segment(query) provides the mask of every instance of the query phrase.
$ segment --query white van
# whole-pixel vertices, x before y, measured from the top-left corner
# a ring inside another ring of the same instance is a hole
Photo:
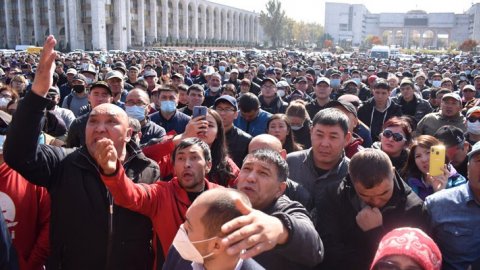
[[[387,46],[382,46],[376,45],[378,46],[373,46],[371,50],[370,51],[370,55],[369,53],[370,58],[382,59],[386,59],[390,58],[390,48]]]

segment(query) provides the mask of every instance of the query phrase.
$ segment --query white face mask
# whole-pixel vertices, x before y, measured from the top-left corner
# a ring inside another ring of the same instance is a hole
[[[278,90],[277,93],[280,97],[284,97],[285,95],[285,91],[283,90]]]
[[[480,120],[479,122],[478,120],[473,123],[467,121],[467,133],[473,134],[474,135],[480,135]]]
[[[185,260],[194,262],[200,264],[204,264],[204,259],[213,255],[213,252],[205,256],[202,256],[199,251],[195,248],[194,243],[201,243],[215,239],[216,237],[211,238],[199,241],[191,242],[184,228],[184,225],[182,224],[179,229],[173,241],[173,245],[179,253],[181,257]]]
[[[218,87],[212,87],[214,86],[210,87],[210,90],[215,93],[219,91],[221,87],[217,86]]]

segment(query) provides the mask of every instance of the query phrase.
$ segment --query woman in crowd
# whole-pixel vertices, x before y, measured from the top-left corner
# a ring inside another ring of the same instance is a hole
[[[380,135],[380,141],[374,143],[372,147],[381,150],[387,154],[392,162],[393,165],[397,171],[401,171],[405,165],[407,161],[408,155],[408,150],[412,140],[412,130],[409,124],[405,119],[398,117],[393,117],[384,123],[382,132]]]
[[[290,103],[286,110],[286,114],[288,118],[295,142],[303,146],[304,149],[311,148],[311,143],[310,132],[311,122],[303,100],[295,100]]]
[[[402,176],[417,195],[423,200],[429,195],[440,190],[457,186],[466,182],[465,177],[459,174],[451,164],[450,165],[446,159],[442,175],[436,176],[432,176],[429,174],[430,152],[430,147],[438,145],[442,143],[434,137],[429,135],[421,135],[415,139],[411,146],[407,161]]]
[[[425,233],[421,230],[416,228],[410,228],[406,227],[395,229],[386,234],[382,239],[377,250],[372,264],[370,270],[389,270],[400,269],[423,270],[440,270],[442,265],[442,255],[436,243]]]
[[[26,78],[22,75],[16,75],[11,79],[10,83],[10,87],[16,92],[18,96],[22,97],[25,95],[25,91],[27,87],[27,82]]]
[[[275,114],[267,121],[267,133],[276,137],[280,140],[284,149],[289,153],[296,151],[302,150],[302,146],[295,142],[294,138],[294,134],[292,132],[289,118],[284,114]]]
[[[212,161],[212,166],[210,171],[207,175],[207,180],[223,186],[233,186],[236,178],[239,172],[239,169],[227,154],[227,148],[225,142],[224,130],[222,120],[216,111],[208,109],[206,118],[202,116],[191,119],[187,125],[184,133],[173,137],[169,137],[159,143],[147,146],[142,149],[146,156],[156,161],[160,165],[161,179],[167,181],[174,177],[173,172],[173,166],[171,162],[171,154],[176,145],[183,139],[191,137],[197,137],[209,145],[211,151]]]

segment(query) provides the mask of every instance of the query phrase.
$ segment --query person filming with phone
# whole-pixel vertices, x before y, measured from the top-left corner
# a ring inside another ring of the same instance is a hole
[[[445,146],[438,140],[434,137],[429,135],[421,135],[415,139],[412,145],[411,144],[409,155],[403,173],[404,178],[408,184],[423,201],[427,196],[443,189],[454,187],[462,184],[466,182],[465,177],[458,173],[454,167],[449,162],[445,154]]]

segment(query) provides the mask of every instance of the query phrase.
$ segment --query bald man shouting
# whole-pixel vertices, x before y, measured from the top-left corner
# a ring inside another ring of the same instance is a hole
[[[94,158],[97,142],[106,138],[112,140],[119,157],[119,161],[123,166],[127,174],[134,182],[151,183],[159,178],[159,167],[134,147],[130,141],[132,132],[129,127],[127,114],[120,108],[112,104],[102,104],[93,109],[87,122],[85,133],[85,144],[76,149],[67,149],[37,144],[41,129],[43,112],[50,100],[46,98],[49,87],[53,84],[54,62],[57,56],[54,47],[57,41],[50,35],[45,42],[32,89],[19,104],[4,146],[4,157],[7,164],[24,176],[31,183],[48,188],[51,198],[51,231],[50,236],[51,254],[48,264],[51,269],[152,269],[153,255],[151,251],[152,226],[150,220],[146,217],[115,205],[112,197],[100,179],[100,170]]]

